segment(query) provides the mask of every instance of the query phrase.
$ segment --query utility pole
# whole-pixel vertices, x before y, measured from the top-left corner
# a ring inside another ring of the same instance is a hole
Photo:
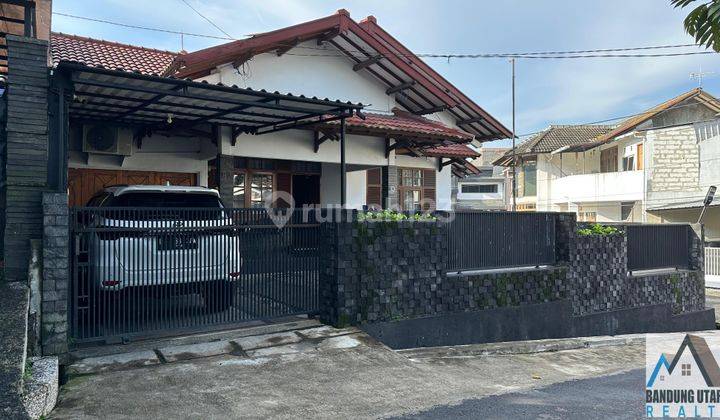
[[[511,58],[510,60],[512,72],[512,205],[511,210],[516,212],[517,183],[516,185],[516,154],[515,156],[516,148],[515,121],[515,59]]]

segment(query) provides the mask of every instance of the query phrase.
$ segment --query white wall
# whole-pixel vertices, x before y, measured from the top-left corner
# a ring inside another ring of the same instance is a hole
[[[242,135],[238,137],[236,145],[228,147],[223,153],[240,156],[275,159],[301,160],[315,162],[325,162],[340,163],[340,142],[328,140],[321,144],[317,153],[314,152],[313,135],[312,131],[306,130],[287,130],[263,135]],[[388,160],[385,156],[385,142],[384,138],[353,135],[348,134],[346,138],[346,163],[351,164],[358,164],[383,166],[388,164]]]
[[[452,175],[450,166],[448,165],[443,168],[441,172],[437,173],[436,180],[436,208],[439,210],[452,210],[452,194],[451,179]]]
[[[301,44],[290,53],[279,56],[274,52],[257,55],[243,66],[240,73],[229,64],[219,66],[214,73],[198,80],[287,93],[363,103],[367,112],[389,112],[396,106],[395,95],[387,95],[385,85],[364,71],[355,72],[352,68],[354,63],[342,56],[330,45],[326,45],[323,50],[318,50],[317,43],[313,40]],[[316,154],[313,149],[313,133],[308,130],[288,130],[259,136],[240,135],[235,146],[222,145],[222,153],[231,155],[273,159],[286,159],[322,162],[321,193],[322,204],[339,203],[339,179],[336,175],[339,161],[339,142],[325,141]],[[346,135],[346,163],[351,164],[373,166],[396,165],[402,167],[437,168],[437,160],[433,158],[418,158],[403,156],[385,158],[385,139],[378,137]],[[365,204],[365,172],[348,172],[348,205],[355,207]],[[451,209],[451,170],[447,167],[437,175],[437,189],[438,208]],[[425,116],[430,119],[442,122],[451,127],[457,127],[455,119],[446,111]],[[303,55],[292,55],[300,51]]]
[[[133,143],[131,156],[122,157],[114,155],[87,154],[80,151],[81,147],[76,144],[72,146],[69,155],[68,167],[73,168],[85,168],[118,170],[172,172],[193,173],[197,175],[198,184],[202,186],[208,186],[208,160],[214,157],[213,146],[208,139],[181,137],[167,137],[159,135],[153,135],[152,137],[144,138],[140,149]],[[77,128],[73,126],[73,135]]]
[[[395,106],[394,95],[386,95],[384,86],[365,71],[355,72],[352,68],[353,62],[340,54],[334,47],[326,44],[325,50],[318,50],[317,41],[313,40],[301,44],[290,53],[278,57],[275,52],[256,55],[244,65],[245,74],[241,75],[230,65],[219,66],[219,72],[201,79],[225,84],[284,93],[302,94],[311,97],[338,99],[344,101],[360,102],[372,108],[388,111]],[[300,52],[304,56],[292,55]]]

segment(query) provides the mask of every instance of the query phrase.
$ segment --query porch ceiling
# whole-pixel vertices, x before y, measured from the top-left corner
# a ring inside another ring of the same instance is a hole
[[[74,99],[71,103],[69,113],[71,118],[89,120],[102,120],[144,126],[153,129],[193,128],[197,126],[219,124],[233,127],[235,133],[261,134],[331,121],[352,116],[364,106],[352,103],[269,92],[181,79],[113,70],[70,62],[60,62],[55,70],[57,74],[65,76],[74,89]]]

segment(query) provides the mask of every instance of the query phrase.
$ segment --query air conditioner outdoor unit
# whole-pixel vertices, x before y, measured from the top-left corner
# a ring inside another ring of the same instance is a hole
[[[83,152],[102,154],[121,155],[128,156],[132,155],[132,130],[129,129],[116,127],[104,124],[92,124],[83,126]]]

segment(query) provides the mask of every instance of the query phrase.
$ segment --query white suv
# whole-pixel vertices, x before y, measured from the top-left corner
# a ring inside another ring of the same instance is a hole
[[[102,293],[119,292],[129,288],[165,288],[173,294],[200,293],[204,298],[206,307],[220,312],[233,304],[235,291],[234,282],[240,277],[242,263],[231,213],[224,209],[216,190],[200,187],[136,185],[108,187],[91,198],[85,210],[81,210],[81,224],[85,230],[90,299]]]

